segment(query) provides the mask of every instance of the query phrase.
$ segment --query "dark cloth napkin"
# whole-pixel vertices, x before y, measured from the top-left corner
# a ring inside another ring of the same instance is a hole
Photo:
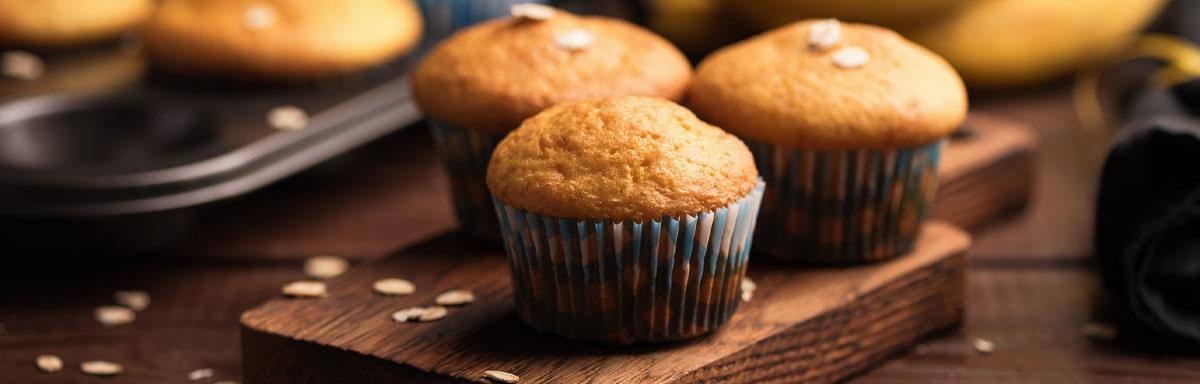
[[[1127,124],[1117,135],[1102,170],[1095,226],[1095,240],[1097,259],[1105,284],[1133,319],[1161,335],[1170,342],[1189,349],[1200,349],[1200,79],[1168,89],[1148,90],[1134,97],[1125,120]]]

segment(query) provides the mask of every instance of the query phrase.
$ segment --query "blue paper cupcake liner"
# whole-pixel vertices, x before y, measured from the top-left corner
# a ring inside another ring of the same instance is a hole
[[[842,265],[854,264],[885,260],[904,253],[911,249],[922,223],[927,216],[936,190],[938,165],[942,141],[914,147],[891,150],[865,150],[808,151],[752,141],[746,141],[768,186],[764,198],[757,249],[774,258],[786,261]]]
[[[506,135],[502,134],[485,133],[454,127],[431,118],[428,119],[435,143],[444,160],[450,178],[454,208],[460,227],[464,232],[499,241],[498,221],[486,183],[486,169],[496,145]]]
[[[740,301],[740,286],[746,267],[764,187],[760,179],[758,186],[742,199],[716,210],[682,217],[669,217],[643,222],[634,221],[590,220],[547,217],[512,207],[494,198],[512,276],[515,304],[519,315],[525,322],[542,331],[577,340],[616,344],[626,344],[641,341],[654,342],[692,338],[715,330],[734,314]]]
[[[424,47],[428,47],[449,36],[459,29],[477,23],[491,19],[510,15],[510,8],[513,4],[526,3],[547,3],[547,0],[416,0],[424,16]]]

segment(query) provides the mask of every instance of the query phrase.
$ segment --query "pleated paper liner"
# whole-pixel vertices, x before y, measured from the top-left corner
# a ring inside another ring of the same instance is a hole
[[[442,156],[450,178],[453,204],[460,227],[464,232],[493,240],[500,240],[499,223],[486,182],[486,169],[496,145],[506,135],[502,134],[483,133],[451,126],[432,118],[428,119],[435,142]]]
[[[509,16],[511,5],[522,3],[546,3],[546,0],[417,0],[423,16],[425,29],[423,47],[426,49],[449,36],[459,29],[494,18]]]
[[[519,315],[525,322],[542,331],[576,340],[615,344],[668,341],[691,338],[713,331],[727,321],[737,309],[740,301],[740,284],[745,271],[764,187],[760,179],[758,186],[745,197],[729,205],[712,211],[681,217],[666,217],[645,222],[577,219],[547,217],[515,208],[495,199],[496,212],[501,216],[501,231],[511,267],[515,304]]]
[[[942,141],[914,147],[891,150],[859,150],[807,151],[752,141],[747,142],[767,183],[757,247],[765,254],[784,261],[840,265],[856,264],[886,260],[911,250],[920,226],[928,215],[935,194],[937,171]]]

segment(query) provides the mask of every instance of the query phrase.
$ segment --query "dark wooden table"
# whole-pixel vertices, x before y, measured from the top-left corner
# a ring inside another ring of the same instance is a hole
[[[204,211],[190,237],[179,249],[150,257],[74,255],[40,259],[34,265],[4,266],[0,286],[0,383],[72,383],[76,382],[185,383],[191,370],[211,367],[216,376],[201,382],[240,380],[239,313],[277,295],[282,283],[301,278],[300,261],[314,254],[337,254],[357,261],[374,258],[453,228],[445,178],[422,128],[393,135],[315,172],[245,198]],[[1101,294],[1090,263],[1090,227],[1097,174],[1109,133],[1083,130],[1076,125],[1065,86],[976,100],[976,108],[1030,123],[1037,128],[1042,141],[1037,188],[1030,210],[975,230],[976,244],[971,254],[966,321],[960,328],[932,338],[851,381],[867,383],[886,382],[1153,382],[1200,383],[1200,358],[1158,353],[1124,333],[1115,341],[1091,340],[1080,333]],[[140,289],[150,292],[154,303],[132,324],[105,328],[92,319],[93,308],[110,303],[113,290]],[[78,373],[78,362],[100,358],[124,364],[127,372],[113,379],[91,378]],[[32,359],[43,353],[57,354],[67,362],[67,370],[53,374],[38,373]],[[975,352],[970,343],[976,336],[996,342],[996,352],[986,355]],[[8,263],[22,256],[4,252],[0,244],[0,256]]]

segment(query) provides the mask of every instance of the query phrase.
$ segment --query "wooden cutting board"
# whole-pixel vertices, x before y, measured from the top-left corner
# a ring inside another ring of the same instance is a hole
[[[933,216],[964,228],[973,228],[1025,207],[1030,199],[1035,177],[1035,155],[1037,144],[1036,136],[1032,129],[1016,122],[982,113],[972,112],[964,126],[950,141],[944,150],[939,168],[939,182]]]
[[[520,321],[513,310],[506,260],[499,245],[474,240],[451,232],[382,259],[362,264],[329,283],[330,296],[322,299],[278,299],[242,314],[244,375],[247,383],[403,383],[479,381],[484,370],[501,370],[521,375],[521,383],[599,383],[784,382],[833,382],[865,369],[925,335],[960,322],[963,311],[965,252],[971,242],[965,233],[949,225],[935,222],[926,225],[912,253],[882,264],[839,269],[806,269],[774,264],[764,258],[754,259],[748,274],[759,284],[752,299],[718,332],[692,341],[617,347],[583,344],[537,332]],[[395,323],[390,313],[415,305],[430,305],[437,294],[450,289],[470,289],[477,295],[476,303],[452,309],[445,319],[428,323]],[[414,295],[385,298],[372,292],[372,282],[385,276],[411,279],[419,288]]]

